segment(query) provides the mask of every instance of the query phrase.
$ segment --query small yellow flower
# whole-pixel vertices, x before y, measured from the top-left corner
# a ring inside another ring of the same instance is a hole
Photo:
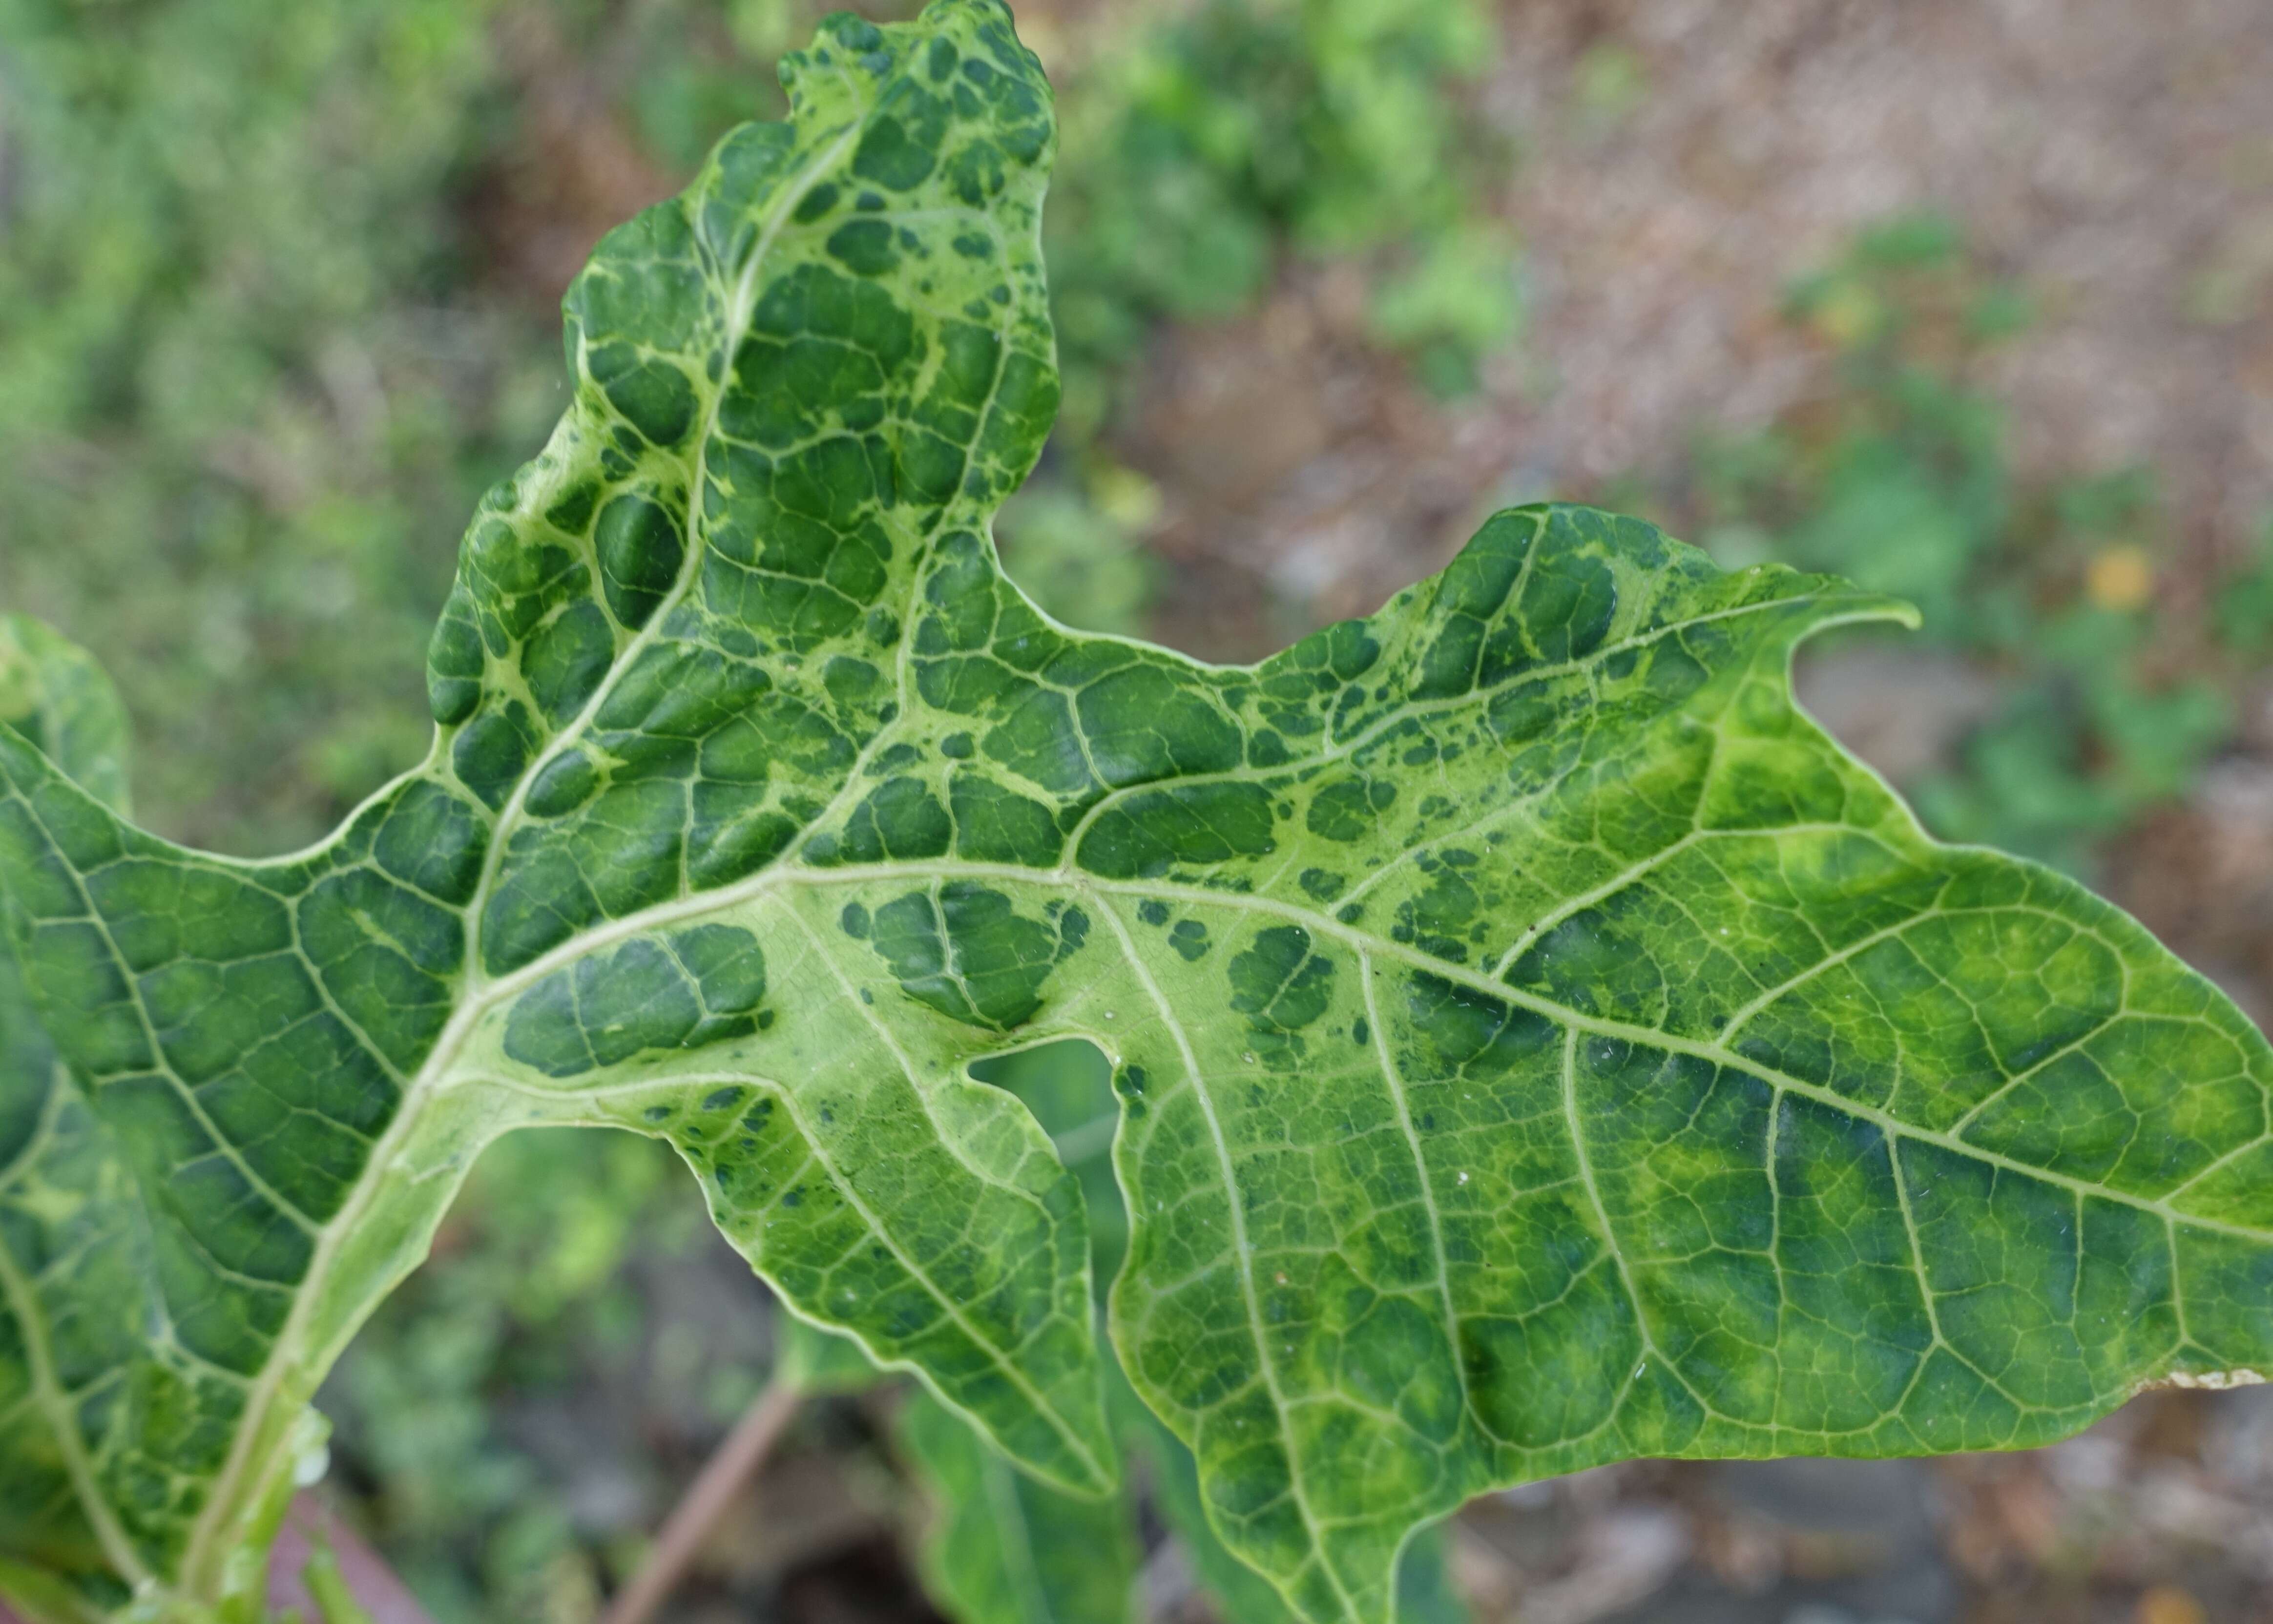
[[[1850,280],[1833,288],[1812,311],[1813,326],[1821,336],[1842,349],[1856,348],[1879,337],[1886,318],[1885,307],[1869,288]]]
[[[2136,1624],[2206,1624],[2207,1615],[2201,1603],[2184,1589],[2168,1585],[2150,1588],[2141,1596],[2135,1610]]]
[[[2154,586],[2154,569],[2143,548],[2127,544],[2104,549],[2091,560],[2086,574],[2087,593],[2097,606],[2111,610],[2126,611],[2142,608],[2150,599]]]

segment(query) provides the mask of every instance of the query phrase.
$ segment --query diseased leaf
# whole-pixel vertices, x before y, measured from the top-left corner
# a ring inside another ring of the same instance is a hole
[[[133,1574],[129,1508],[113,1508],[99,1486],[119,1482],[119,1470],[157,1475],[174,1464],[168,1450],[154,1459],[131,1433],[145,1419],[120,1404],[151,1394],[116,1394],[108,1373],[133,1357],[136,1336],[154,1303],[150,1253],[136,1228],[116,1141],[87,1104],[36,1019],[15,955],[0,942],[0,1591],[46,1618],[91,1618],[101,1602],[122,1598],[115,1580]],[[127,722],[115,692],[90,656],[36,622],[0,616],[0,718],[107,804],[124,810]],[[0,889],[0,924],[12,941],[16,925],[6,889]]]
[[[1118,1388],[1122,1399],[1116,1411],[1124,1419],[1129,1456],[1144,1461],[1152,1493],[1152,1502],[1163,1523],[1176,1536],[1195,1579],[1218,1603],[1219,1614],[1241,1624],[1291,1624],[1295,1617],[1274,1586],[1230,1551],[1211,1525],[1190,1449],[1139,1401],[1123,1381]]]
[[[934,1600],[959,1624],[993,1624],[999,1619],[1044,1616],[1069,1624],[1118,1624],[1132,1604],[1127,1583],[1103,1583],[1093,1567],[1033,1560],[1025,1548],[1055,1549],[1061,1541],[1104,1552],[1129,1544],[1141,1523],[1140,1493],[1174,1533],[1191,1576],[1209,1596],[1219,1618],[1256,1624],[1292,1618],[1273,1586],[1226,1548],[1209,1523],[1190,1452],[1137,1397],[1106,1350],[1106,1414],[1125,1459],[1141,1463],[1116,1501],[1103,1506],[1024,1478],[1018,1481],[1012,1516],[977,1511],[979,1486],[1011,1475],[1004,1456],[934,1403],[903,1411],[903,1429],[918,1433],[904,1453],[935,1514],[925,1533],[924,1568]],[[1031,1111],[1087,1194],[1092,1262],[1100,1277],[1110,1277],[1126,1248],[1127,1219],[1110,1167],[1111,1130],[1118,1117],[1110,1064],[1092,1044],[1069,1039],[975,1064],[972,1073],[1015,1095]],[[1467,1614],[1451,1589],[1440,1538],[1425,1530],[1405,1548],[1398,1570],[1398,1624],[1460,1624]],[[1159,1611],[1159,1602],[1139,1594],[1138,1616]]]
[[[1141,1519],[1135,1477],[1119,1496],[1106,1501],[1073,1496],[1022,1474],[971,1428],[926,1398],[901,1411],[901,1440],[933,1515],[922,1547],[923,1569],[933,1599],[959,1624],[1116,1624],[1149,1615],[1131,1543]],[[1209,1523],[1191,1454],[1108,1366],[1108,1407],[1125,1458],[1139,1463],[1150,1504],[1174,1536],[1192,1580],[1208,1595],[1217,1616],[1242,1624],[1275,1624],[1295,1618],[1274,1587],[1225,1546]],[[1433,1526],[1413,1536],[1397,1568],[1397,1624],[1465,1624],[1470,1615],[1451,1584],[1442,1536]]]
[[[135,1587],[245,1617],[315,1384],[375,1301],[414,1261],[479,1147],[518,1124],[590,1122],[667,1137],[694,1169],[719,1225],[799,1313],[906,1369],[1038,1478],[1092,1494],[1112,1483],[1081,1190],[1027,1109],[966,1067],[1046,1038],[1087,1037],[1110,1057],[1121,1112],[1113,1159],[1131,1219],[1109,1325],[1134,1388],[1192,1452],[1210,1525],[1306,1620],[1385,1621],[1407,1533],[1489,1487],[1630,1456],[1875,1455],[2029,1445],[2070,1433],[2149,1382],[2251,1380],[2273,1360],[2273,1053],[2225,999],[2117,911],[2048,871],[1979,849],[1942,848],[1790,700],[1791,648],[1813,630],[1904,612],[1835,580],[1766,567],[1728,575],[1646,525],[1557,505],[1497,515],[1444,573],[1255,667],[1216,667],[1049,623],[999,573],[986,525],[1039,453],[1056,395],[1034,221],[1052,137],[1048,90],[995,0],[940,0],[913,26],[836,19],[790,71],[793,121],[730,134],[687,193],[611,234],[566,301],[575,396],[552,441],[478,510],[429,660],[435,750],[316,849],[264,863],[191,853],[139,833],[45,757],[72,729],[0,730],[0,875],[20,978],[0,988],[0,1587],[53,1614],[11,1572],[44,1566],[101,1611]]]
[[[970,535],[1031,466],[1054,399],[1035,223],[1051,129],[1047,87],[997,4],[958,4],[889,35],[842,17],[789,70],[794,120],[730,135],[688,192],[610,236],[566,300],[576,396],[544,453],[483,503],[431,653],[435,752],[315,850],[257,864],[188,853],[130,828],[60,776],[22,733],[0,737],[0,863],[32,1002],[79,1080],[107,1149],[64,1195],[42,1171],[27,1194],[30,1283],[57,1295],[17,1310],[23,1354],[0,1344],[0,1416],[37,1428],[0,1478],[52,1457],[75,1481],[3,1535],[6,1553],[76,1575],[106,1605],[144,1582],[210,1604],[255,1606],[261,1527],[316,1383],[370,1307],[416,1259],[479,1146],[519,1122],[591,1120],[669,1137],[698,1171],[720,1224],[791,1302],[925,1378],[1043,1476],[1092,1493],[1110,1486],[1078,1191],[1015,1101],[956,1074],[933,1040],[844,1014],[849,977],[793,910],[747,899],[670,924],[657,913],[769,871],[801,829],[878,827],[855,767],[874,766],[902,700],[891,651],[918,569],[950,535]],[[56,1067],[18,1060],[39,1029],[11,1011],[5,1112],[51,1137],[84,1137]],[[979,1007],[1010,1022],[1030,995],[980,979]]]

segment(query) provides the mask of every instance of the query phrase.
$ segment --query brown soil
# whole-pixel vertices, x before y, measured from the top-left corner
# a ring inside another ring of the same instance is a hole
[[[1501,201],[1522,233],[1533,319],[1524,343],[1479,400],[1452,408],[1429,402],[1357,341],[1354,291],[1332,275],[1296,271],[1252,320],[1174,335],[1154,359],[1129,455],[1161,481],[1173,504],[1161,545],[1188,574],[1163,627],[1210,653],[1253,652],[1276,640],[1270,617],[1223,606],[1219,577],[1248,577],[1240,608],[1270,600],[1307,622],[1364,608],[1444,559],[1475,512],[1512,495],[1589,492],[1617,475],[1674,467],[1701,430],[1758,427],[1825,387],[1827,356],[1779,316],[1791,279],[1828,261],[1859,228],[1908,211],[1954,216],[1977,250],[2029,291],[2040,319],[1999,355],[1993,378],[2024,474],[2147,465],[2156,469],[2173,519],[2175,589],[2241,551],[2273,500],[2273,20],[2260,0],[1907,0],[1902,6],[1783,0],[1727,6],[1687,0],[1534,0],[1504,10],[1502,53],[1482,89],[1486,112],[1519,153]],[[1642,98],[1621,112],[1589,107],[1583,68],[1615,54],[1641,77]]]

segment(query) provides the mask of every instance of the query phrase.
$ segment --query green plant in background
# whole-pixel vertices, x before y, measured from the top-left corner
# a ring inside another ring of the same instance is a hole
[[[564,1409],[597,1380],[624,1392],[627,1368],[645,1360],[667,1365],[656,1374],[690,1409],[724,1425],[757,1383],[763,1344],[720,1336],[716,1323],[694,1333],[711,1339],[693,1358],[672,1358],[673,1338],[657,1333],[624,1266],[636,1251],[665,1258],[690,1251],[702,1226],[663,1146],[626,1136],[542,1131],[509,1136],[484,1154],[435,1248],[437,1266],[416,1274],[341,1360],[320,1402],[338,1427],[334,1448],[370,1485],[364,1493],[371,1525],[398,1569],[440,1619],[554,1618],[528,1596],[532,1585],[553,1582],[596,1591],[604,1571],[587,1557],[556,1468],[500,1427],[499,1412],[548,1394]]]
[[[0,249],[0,429],[11,450],[0,471],[0,602],[39,605],[69,625],[104,627],[106,653],[143,707],[142,787],[156,803],[195,812],[197,834],[274,849],[308,839],[423,745],[406,717],[405,653],[417,647],[463,507],[558,408],[536,343],[515,355],[479,310],[437,308],[428,289],[448,274],[444,181],[470,143],[474,103],[490,86],[485,7],[443,0],[317,0],[283,12],[220,0],[131,6],[15,0],[0,8],[0,71],[11,156],[5,247]]]
[[[2213,611],[2213,626],[2225,652],[2239,661],[2262,663],[2273,655],[2273,513],[2263,520],[2252,553],[2221,587]]]
[[[1465,82],[1489,55],[1492,19],[1479,0],[1210,0],[1197,8],[1139,16],[1114,48],[1096,52],[1075,76],[1070,118],[1045,222],[1064,394],[1052,459],[1005,518],[1006,559],[1040,604],[1073,624],[1099,630],[1138,631],[1152,591],[1139,540],[1158,502],[1113,455],[1106,440],[1127,406],[1133,366],[1145,341],[1163,322],[1227,320],[1257,307],[1286,256],[1354,265],[1367,290],[1367,329],[1373,341],[1404,355],[1424,385],[1446,396],[1472,390],[1483,361],[1512,342],[1519,326],[1515,243],[1487,195],[1497,145],[1464,106]]]
[[[432,750],[316,848],[267,863],[201,855],[137,831],[99,793],[117,772],[79,754],[120,731],[86,660],[28,626],[12,632],[0,794],[0,1590],[44,1619],[255,1616],[264,1545],[323,1430],[308,1401],[354,1330],[420,1256],[480,1147],[515,1126],[611,1126],[668,1142],[696,1173],[718,1227],[797,1313],[918,1377],[960,1428],[929,1439],[934,1471],[1013,1469],[1052,1493],[1094,1502],[1122,1483],[1112,1366],[1192,1461],[1200,1527],[1306,1620],[1388,1620],[1414,1530],[1489,1487],[1638,1455],[1887,1454],[2025,1445],[2067,1434],[2154,1381],[2236,1381],[2273,1358],[2273,1210],[2264,1111],[2273,1051],[2217,992],[2073,881],[1993,852],[1942,847],[1789,701],[1790,651],[1813,631],[1908,615],[1887,596],[1774,566],[1727,573],[1644,524],[1559,505],[1497,515],[1446,572],[1255,667],[1216,667],[1051,623],[996,568],[987,529],[1039,454],[1058,394],[1039,237],[1051,95],[994,0],[940,0],[911,26],[834,19],[788,69],[794,121],[729,134],[687,192],[611,234],[566,300],[573,398],[545,451],[482,499],[427,661]],[[1106,1056],[1119,1110],[1110,1157],[1128,1227],[1099,1343],[1079,1101],[1028,1104],[970,1069],[1012,1050],[1078,1037]]]
[[[2012,498],[1995,408],[1965,378],[1965,363],[2022,318],[2004,288],[1981,283],[1962,258],[1954,230],[1936,220],[1906,221],[1864,234],[1840,266],[1795,288],[1789,311],[1841,352],[1842,387],[1812,417],[1754,440],[1709,447],[1699,471],[1711,511],[1709,535],[1722,552],[1763,528],[1769,535],[1751,542],[1812,568],[1842,570],[1868,586],[1916,601],[1927,626],[1952,636],[1976,614],[1975,579],[2011,519]]]
[[[2018,563],[2001,623],[1987,627],[1973,644],[2010,673],[1996,710],[1964,744],[1959,763],[1917,786],[1921,810],[1960,838],[2004,839],[2077,869],[2089,868],[2095,843],[2119,832],[2146,810],[2181,797],[2233,729],[2234,708],[2220,685],[2214,645],[2182,662],[2163,655],[2170,639],[2153,612],[2152,496],[2142,479],[2129,475],[2073,483],[2054,491],[2041,534],[2050,540]]]
[[[1306,255],[1362,255],[1373,268],[1374,321],[1381,340],[1411,354],[1424,379],[1450,393],[1471,386],[1478,362],[1512,337],[1518,320],[1512,244],[1484,198],[1492,144],[1463,111],[1458,86],[1489,55],[1490,14],[1474,0],[1212,0],[1101,56],[1079,82],[1046,227],[1067,400],[1061,432],[1084,444],[1112,417],[1125,370],[1154,320],[1223,318],[1246,311],[1266,288],[1284,243]]]
[[[2156,611],[2155,561],[2165,548],[2150,480],[2135,469],[2037,486],[2017,482],[2006,456],[1999,414],[1977,376],[1983,357],[2028,319],[2017,291],[1983,273],[1947,221],[1917,217],[1868,230],[1832,269],[1796,287],[1789,309],[1840,356],[1840,385],[1765,434],[1705,445],[1691,495],[1675,502],[1724,563],[1774,558],[1833,572],[1919,604],[1929,641],[1993,676],[1996,708],[1962,741],[1957,759],[1910,787],[1929,825],[1947,838],[1991,842],[2088,872],[2096,846],[2154,805],[2181,794],[2233,727],[2217,642],[2196,638],[2192,654],[2172,657],[2178,640]],[[2229,644],[2247,640],[2248,577],[2231,599]]]

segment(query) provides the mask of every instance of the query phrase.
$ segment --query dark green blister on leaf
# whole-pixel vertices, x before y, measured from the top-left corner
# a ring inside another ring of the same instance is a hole
[[[1812,631],[1904,612],[1835,580],[1762,567],[1729,575],[1645,524],[1558,505],[1498,514],[1444,573],[1252,668],[1219,668],[1052,623],[996,567],[990,520],[1039,456],[1058,389],[1036,227],[1054,131],[1049,88],[996,0],[939,0],[913,25],[833,19],[786,67],[793,117],[729,134],[688,190],[606,237],[565,301],[573,403],[543,452],[482,500],[430,652],[433,752],[314,849],[260,863],[181,850],[122,820],[119,723],[81,656],[18,625],[0,652],[0,1592],[46,1616],[101,1616],[153,1597],[251,1617],[261,1546],[309,1439],[308,1399],[371,1306],[417,1261],[472,1157],[514,1126],[587,1122],[664,1136],[681,1151],[721,1228],[800,1314],[904,1370],[1039,1482],[1093,1496],[1113,1485],[1081,1189],[1023,1104],[968,1075],[972,1060],[1053,1037],[1086,1037],[1112,1059],[1129,1236],[1107,1319],[1132,1387],[1191,1453],[1208,1528],[1307,1620],[1386,1624],[1410,1531],[1488,1488],[1631,1456],[1878,1455],[2025,1446],[2067,1435],[2151,1382],[2231,1383],[2273,1367],[2273,1053],[2225,999],[2116,910],[2045,869],[1939,844],[1791,701],[1791,650]]]

